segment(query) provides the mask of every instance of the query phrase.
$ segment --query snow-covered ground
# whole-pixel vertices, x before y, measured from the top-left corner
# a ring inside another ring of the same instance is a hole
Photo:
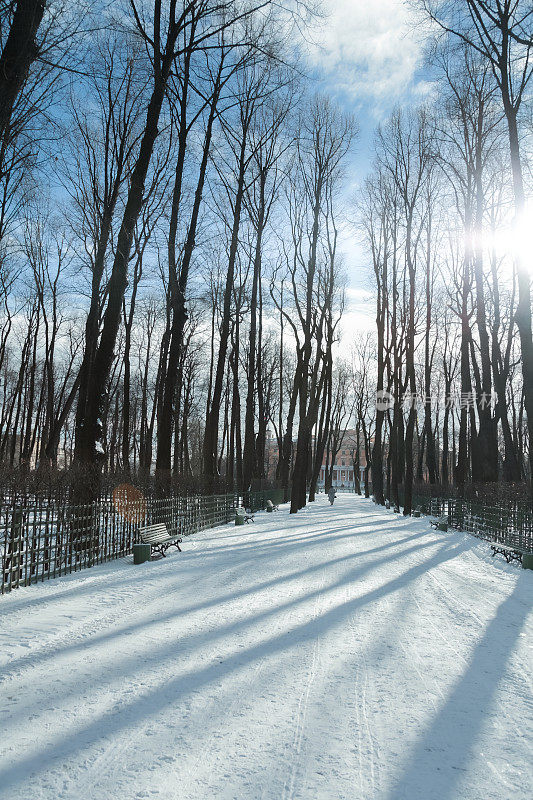
[[[276,514],[257,513],[254,525],[208,530],[184,542],[184,552],[136,567],[129,558],[0,597],[0,797],[21,800],[127,800],[146,797],[168,800],[240,800],[304,798],[308,800],[530,800],[533,796],[533,573],[490,557],[490,547],[464,534],[434,532],[426,519],[405,519],[354,496],[341,495],[331,509],[324,496],[295,517],[284,507]]]

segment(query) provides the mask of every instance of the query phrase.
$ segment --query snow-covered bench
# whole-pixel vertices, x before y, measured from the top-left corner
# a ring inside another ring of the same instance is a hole
[[[431,525],[437,530],[447,532],[448,530],[448,516],[444,515],[432,520],[431,521]]]
[[[139,534],[141,542],[145,544],[149,544],[151,548],[151,552],[159,552],[162,556],[166,557],[166,551],[169,547],[174,545],[181,552],[179,545],[183,540],[178,536],[170,536],[165,523],[158,523],[145,526],[139,528]]]
[[[254,522],[254,515],[251,509],[237,508],[235,510],[236,517],[243,521],[238,524],[243,524],[243,522],[248,523],[251,521]]]
[[[278,505],[274,505],[270,499],[269,498],[266,502],[266,511],[269,512],[278,511],[279,509]]]

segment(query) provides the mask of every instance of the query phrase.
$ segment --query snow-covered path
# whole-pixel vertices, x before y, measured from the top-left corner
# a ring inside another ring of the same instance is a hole
[[[308,800],[530,800],[533,795],[533,573],[490,557],[490,547],[463,534],[433,532],[427,520],[404,519],[351,495],[340,495],[332,510],[324,497],[298,515],[260,513],[249,527],[217,527],[184,542],[184,552],[134,568],[130,558],[0,597],[0,797],[21,800],[127,800],[146,797],[164,800],[240,800],[304,798]]]

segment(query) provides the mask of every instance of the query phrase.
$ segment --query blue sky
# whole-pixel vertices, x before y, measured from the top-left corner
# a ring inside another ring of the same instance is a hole
[[[315,43],[310,45],[308,59],[317,79],[320,90],[328,93],[344,108],[354,114],[360,130],[349,167],[346,196],[348,206],[371,167],[373,137],[376,126],[385,119],[397,104],[416,104],[422,101],[432,87],[423,68],[423,46],[421,32],[416,28],[412,9],[402,0],[323,0],[322,4],[327,17],[321,22],[313,36]],[[348,278],[348,305],[343,326],[346,334],[373,327],[374,308],[372,300],[368,255],[358,241],[356,233],[348,228],[343,232],[342,251]]]

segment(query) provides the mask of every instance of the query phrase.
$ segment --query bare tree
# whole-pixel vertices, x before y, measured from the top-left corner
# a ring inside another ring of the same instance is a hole
[[[463,5],[452,2],[436,3],[431,0],[422,0],[422,5],[428,15],[447,34],[454,36],[482,57],[489,66],[499,91],[507,125],[516,218],[518,227],[524,224],[526,201],[524,186],[524,171],[520,146],[519,123],[522,106],[533,72],[533,11],[528,0],[467,0]],[[515,257],[518,280],[518,301],[516,320],[520,336],[524,395],[530,441],[533,441],[533,341],[532,336],[530,275],[522,253],[518,252]],[[530,475],[533,475],[533,448],[529,448]]]

